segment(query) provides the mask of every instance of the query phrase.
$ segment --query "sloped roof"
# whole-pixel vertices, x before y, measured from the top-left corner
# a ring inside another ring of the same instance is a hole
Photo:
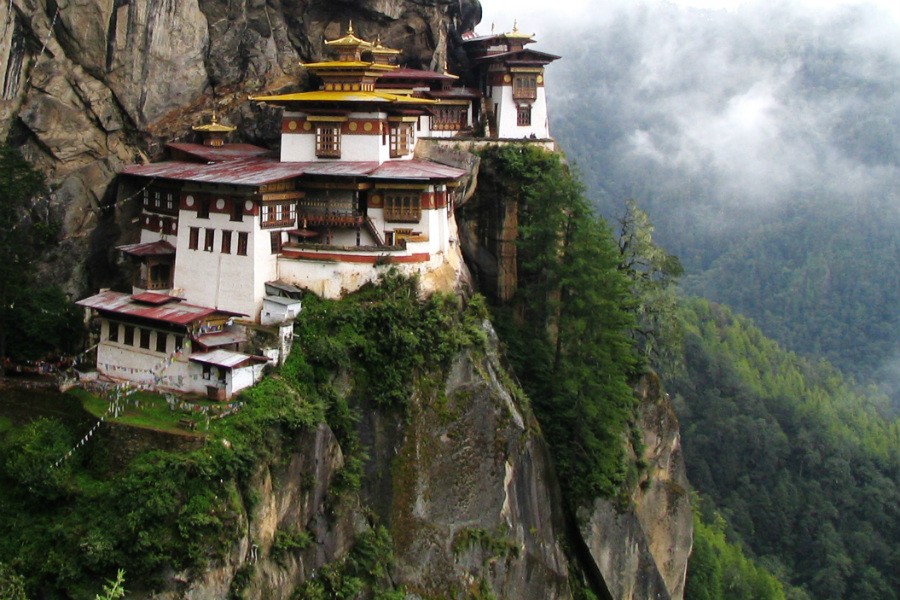
[[[376,161],[349,161],[281,162],[275,159],[252,158],[209,164],[202,164],[179,161],[170,161],[125,167],[123,174],[137,176],[233,185],[258,186],[277,181],[305,175],[311,176],[362,177],[384,179],[456,179],[465,175],[466,171],[431,162],[418,160],[402,160],[388,161],[380,164]]]
[[[189,304],[176,297],[171,297],[172,301],[160,304],[151,304],[138,301],[130,294],[112,291],[106,291],[76,302],[80,306],[91,308],[104,313],[134,317],[176,325],[185,326],[216,314],[227,317],[232,316],[247,316],[239,313]]]
[[[270,151],[268,149],[250,144],[226,144],[222,146],[216,147],[190,143],[167,143],[165,147],[181,152],[205,162],[219,162],[241,158],[247,158],[267,155]]]

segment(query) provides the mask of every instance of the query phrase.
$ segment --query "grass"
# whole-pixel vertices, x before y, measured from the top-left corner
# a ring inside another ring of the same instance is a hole
[[[109,407],[108,401],[90,392],[79,389],[74,389],[67,392],[80,400],[85,410],[97,418],[105,415],[105,420],[134,427],[174,433],[197,433],[191,429],[204,430],[206,423],[206,416],[199,412],[187,409],[171,409],[163,395],[144,391],[137,392],[121,403],[123,409],[116,419],[107,414]],[[188,399],[178,398],[187,406],[206,406],[221,405],[221,403],[197,398]]]

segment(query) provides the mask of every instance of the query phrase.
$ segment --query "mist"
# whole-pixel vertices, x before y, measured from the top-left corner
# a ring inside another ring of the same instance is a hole
[[[722,285],[722,273],[737,252],[750,253],[739,245],[764,231],[770,243],[788,248],[757,271],[786,272],[796,268],[805,249],[790,237],[831,238],[822,266],[821,298],[809,302],[809,312],[828,300],[836,285],[871,290],[886,304],[867,326],[870,315],[846,316],[849,332],[877,329],[878,345],[869,355],[866,375],[882,375],[886,389],[900,390],[900,375],[888,359],[900,351],[899,327],[900,219],[900,54],[898,9],[879,3],[818,2],[814,5],[798,1],[734,3],[727,11],[653,1],[616,1],[593,5],[576,2],[559,7],[518,5],[520,30],[536,33],[537,49],[564,57],[547,68],[551,130],[570,160],[580,170],[593,203],[610,220],[621,214],[625,198],[635,198],[657,225],[657,239],[686,263],[693,292]],[[736,308],[759,319],[764,331],[777,338],[779,304],[790,301],[786,290],[757,291],[757,297],[771,295],[774,303],[754,311],[739,304]],[[880,256],[878,273],[857,262],[834,284],[843,257],[861,251]],[[855,339],[814,340],[813,347],[844,368],[841,348],[859,342]],[[482,31],[495,19],[500,31],[510,30],[512,19],[506,8],[487,2]],[[788,335],[780,338],[789,348],[810,351]],[[783,225],[803,221],[803,231]],[[707,275],[718,269],[719,279],[714,282]],[[722,294],[721,301],[734,301],[733,295]],[[772,232],[780,226],[787,240]],[[785,285],[799,285],[785,276]]]

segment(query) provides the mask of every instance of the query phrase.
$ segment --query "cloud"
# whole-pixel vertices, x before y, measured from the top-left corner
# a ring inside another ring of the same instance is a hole
[[[587,182],[594,185],[627,185],[627,173],[641,174],[636,185],[664,192],[684,185],[685,180],[709,182],[704,194],[727,206],[770,207],[812,193],[837,199],[845,194],[868,195],[893,189],[900,180],[898,168],[900,52],[896,43],[900,28],[892,13],[875,4],[817,3],[793,2],[733,2],[730,10],[699,10],[662,2],[613,2],[596,6],[591,18],[571,23],[551,10],[544,24],[538,47],[565,57],[548,69],[552,125],[563,145],[583,143],[575,138],[582,127],[565,121],[593,114],[606,148],[589,148],[593,160],[601,159],[605,182]],[[626,188],[606,192],[632,196]]]

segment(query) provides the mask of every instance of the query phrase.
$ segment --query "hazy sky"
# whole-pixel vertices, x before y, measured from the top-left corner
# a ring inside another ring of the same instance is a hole
[[[479,30],[484,33],[490,32],[491,22],[495,23],[498,31],[511,31],[514,20],[518,19],[520,27],[523,31],[540,34],[543,25],[549,21],[553,22],[590,19],[613,12],[624,5],[631,4],[635,0],[607,0],[598,2],[590,0],[563,0],[555,2],[544,0],[482,0],[483,18]],[[892,14],[895,20],[900,21],[900,3],[895,0],[779,0],[775,2],[771,0],[673,0],[667,3],[678,6],[704,9],[723,10],[733,9],[742,5],[772,5],[778,3],[789,5],[801,5],[820,10],[831,7],[863,4],[879,6]]]

